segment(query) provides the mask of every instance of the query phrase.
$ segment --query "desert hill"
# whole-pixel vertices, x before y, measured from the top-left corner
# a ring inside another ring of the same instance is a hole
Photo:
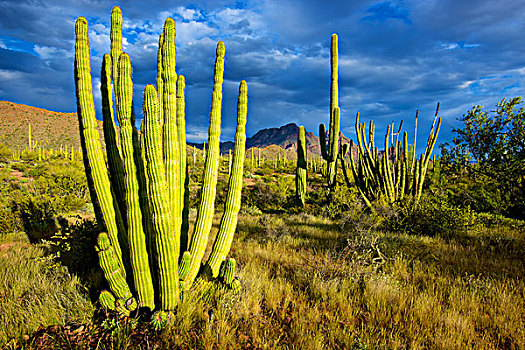
[[[80,140],[78,129],[77,113],[61,113],[7,101],[0,101],[0,142],[16,149],[25,149],[28,145],[28,127],[31,123],[32,141],[38,141],[37,147],[56,148],[63,146],[79,148]],[[296,150],[298,127],[294,122],[277,128],[268,128],[260,130],[251,137],[247,138],[246,148],[249,153],[251,148],[263,149],[263,156],[273,158],[285,150],[288,155],[293,158]],[[308,154],[320,155],[319,137],[307,131],[306,136]],[[221,152],[226,153],[233,148],[234,143],[230,141],[221,142]],[[188,143],[189,146],[193,146],[199,149],[203,147],[202,143]],[[102,122],[98,121],[99,134],[103,136]],[[343,135],[343,142],[349,144],[350,140]],[[274,145],[280,147],[270,147]]]

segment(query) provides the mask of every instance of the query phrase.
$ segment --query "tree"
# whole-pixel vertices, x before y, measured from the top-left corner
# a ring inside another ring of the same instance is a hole
[[[475,106],[459,119],[463,124],[463,128],[453,129],[455,136],[453,140],[454,145],[450,150],[442,146],[442,152],[444,163],[452,164],[458,166],[464,165],[467,171],[489,179],[506,195],[501,199],[509,202],[500,204],[506,207],[506,214],[516,217],[525,217],[525,110],[520,96],[510,99],[504,99],[497,103],[495,110],[486,111],[483,106]]]

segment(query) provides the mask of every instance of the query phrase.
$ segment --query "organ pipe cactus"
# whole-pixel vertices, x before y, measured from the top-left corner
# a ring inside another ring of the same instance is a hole
[[[414,199],[415,204],[420,200],[426,172],[432,151],[437,139],[442,119],[438,116],[439,108],[438,102],[434,119],[427,141],[425,150],[418,159],[415,154],[415,145],[416,137],[414,137],[414,146],[409,146],[407,139],[407,133],[403,132],[403,141],[399,140],[402,122],[396,134],[393,130],[393,125],[388,125],[384,143],[385,151],[381,155],[374,143],[375,124],[370,121],[368,142],[366,136],[366,128],[365,123],[359,123],[359,113],[357,113],[355,124],[358,144],[356,159],[350,151],[350,164],[357,188],[366,205],[373,209],[372,201],[382,198],[391,203],[403,199],[408,196]],[[417,135],[417,123],[418,113],[417,111],[415,133]],[[397,133],[396,142],[392,141]]]
[[[300,126],[298,131],[297,152],[297,156],[296,179],[296,195],[302,206],[306,205],[305,204],[306,191],[307,179],[307,165],[306,160],[307,158],[306,141],[305,129],[304,126]]]
[[[336,180],[338,151],[340,123],[340,115],[338,97],[338,36],[334,33],[331,38],[331,74],[330,97],[330,104],[329,111],[330,121],[329,128],[328,151],[327,149],[326,130],[324,124],[320,124],[319,129],[321,153],[323,158],[326,162],[327,169],[326,172],[326,176],[330,187],[334,187]]]
[[[208,241],[214,212],[218,167],[225,47],[221,41],[217,46],[208,145],[200,203],[195,228],[188,246],[188,185],[185,125],[185,77],[176,75],[175,66],[175,22],[168,17],[159,41],[156,86],[146,85],[143,96],[143,119],[140,140],[135,125],[130,57],[122,51],[122,12],[115,6],[111,18],[111,52],[103,57],[101,85],[104,125],[108,165],[104,161],[96,123],[92,87],[87,19],[78,17],[75,27],[75,81],[82,150],[88,185],[100,231],[97,247],[99,260],[110,289],[100,293],[100,305],[127,314],[138,307],[155,312],[153,319],[155,325],[161,325],[178,305],[183,292],[188,291],[196,279],[207,282],[220,279],[234,290],[239,290],[240,282],[233,277],[236,260],[227,258],[236,227],[241,198],[246,134],[245,130],[247,110],[247,84],[242,80],[239,89],[237,128],[225,211],[209,259],[202,267],[202,261]],[[113,79],[116,111],[119,124],[118,133],[115,125],[111,84]],[[227,266],[228,278],[218,279],[221,265]]]

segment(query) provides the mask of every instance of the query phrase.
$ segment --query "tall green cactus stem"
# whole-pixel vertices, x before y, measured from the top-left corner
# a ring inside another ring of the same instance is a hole
[[[183,205],[182,201],[180,175],[182,171],[178,169],[181,167],[180,160],[181,146],[179,143],[179,133],[177,129],[177,74],[175,68],[176,64],[175,35],[175,23],[172,18],[168,18],[165,22],[163,31],[164,37],[163,42],[162,53],[163,109],[163,138],[164,160],[166,171],[167,188],[169,196],[169,205],[171,212],[172,226],[174,241],[172,242],[175,253],[178,258],[180,249],[181,216]]]
[[[124,183],[122,167],[122,160],[119,151],[118,139],[116,133],[116,128],[114,120],[113,103],[111,81],[111,55],[105,54],[103,58],[101,77],[101,86],[102,106],[104,139],[106,144],[108,166],[111,179],[116,197],[116,202],[118,205],[120,213],[125,213],[126,209],[124,201],[119,199],[124,198]],[[124,217],[124,227],[128,227]]]
[[[307,156],[306,143],[306,137],[305,130],[304,126],[300,126],[298,131],[297,148],[297,161],[296,176],[295,180],[296,184],[296,195],[302,206],[306,205],[305,204],[306,193],[307,177],[307,167],[306,160]]]
[[[237,127],[235,137],[235,142],[234,151],[227,195],[224,212],[221,221],[218,234],[213,246],[210,256],[205,266],[204,270],[208,277],[215,278],[218,276],[220,265],[224,260],[229,252],[237,224],[238,214],[241,204],[241,195],[243,179],[246,135],[247,103],[247,85],[244,80],[240,82],[237,109]]]
[[[154,310],[154,293],[145,236],[144,231],[142,213],[139,203],[139,188],[137,167],[135,161],[135,156],[133,134],[136,133],[135,127],[132,123],[133,118],[132,95],[133,87],[131,77],[131,64],[129,56],[123,52],[120,57],[118,64],[117,97],[117,114],[120,127],[120,136],[124,167],[125,200],[127,209],[128,237],[130,249],[130,257],[135,287],[138,294],[138,300],[141,306]]]
[[[122,53],[122,26],[123,22],[122,13],[121,9],[116,6],[112,8],[111,17],[110,45],[111,60],[113,64],[112,69],[112,75],[113,83],[115,84],[114,89],[116,95],[116,83],[118,79],[118,73],[117,66],[120,56]]]
[[[338,97],[338,36],[334,33],[331,38],[331,73],[330,96],[330,103],[329,112],[330,120],[329,129],[328,152],[326,149],[326,132],[324,124],[321,124],[319,128],[321,152],[323,158],[327,164],[327,172],[328,186],[333,187],[336,181],[337,166],[338,148],[339,142],[338,142],[340,126],[340,115]],[[338,110],[336,114],[336,109]]]
[[[216,50],[216,56],[214,74],[214,83],[210,116],[208,136],[208,147],[206,158],[200,204],[197,216],[194,232],[191,238],[190,250],[191,256],[190,268],[185,281],[187,285],[191,285],[197,275],[200,267],[200,263],[204,255],[212,222],[216,193],[217,175],[219,163],[220,151],[220,131],[222,99],[222,89],[224,69],[224,65],[225,47],[223,42],[219,40]]]
[[[423,184],[428,166],[428,165],[433,148],[435,145],[440,128],[441,124],[441,117],[438,121],[439,106],[440,106],[438,102],[433,123],[427,142],[426,148],[424,153],[421,159],[421,169],[418,175],[419,177],[419,186],[417,189],[416,195],[417,202],[420,199],[422,191]],[[437,125],[435,124],[437,120]]]
[[[158,97],[159,112],[158,114],[159,124],[162,128],[163,124],[163,114],[164,110],[163,103],[163,95],[164,89],[163,76],[162,51],[164,44],[164,33],[162,32],[159,37],[158,51],[157,56],[157,76],[156,80]]]
[[[184,252],[187,248],[188,242],[188,238],[189,222],[188,218],[189,212],[189,179],[187,163],[186,129],[185,124],[185,78],[183,75],[179,75],[177,79],[177,88],[176,97],[177,95],[176,107],[177,115],[176,120],[178,137],[179,151],[179,181],[180,199],[183,200],[182,209],[182,217],[180,239],[180,253]]]
[[[167,185],[163,160],[161,126],[158,119],[158,110],[157,93],[152,85],[147,85],[144,91],[143,107],[144,117],[144,140],[146,163],[146,169],[148,177],[148,194],[151,210],[151,216],[156,244],[156,249],[158,257],[161,309],[166,310],[173,310],[178,303],[178,283],[179,279],[177,262],[179,253],[174,249],[175,238],[173,234],[173,222],[170,218],[169,196],[167,192]]]
[[[115,253],[119,266],[125,274],[121,250],[118,237],[120,232],[125,231],[121,221],[117,220],[118,208],[115,212],[113,197],[108,174],[104,161],[98,133],[93,99],[91,75],[88,29],[87,20],[83,17],[78,17],[75,26],[75,75],[77,106],[77,111],[79,122],[81,145],[86,176],[97,222],[102,232],[106,230]]]

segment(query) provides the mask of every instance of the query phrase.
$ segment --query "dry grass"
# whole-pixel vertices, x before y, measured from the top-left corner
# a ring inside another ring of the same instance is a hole
[[[53,265],[51,260],[45,258],[43,247],[31,245],[23,233],[14,233],[0,236],[0,345],[11,339],[20,339],[31,334],[40,327],[46,327],[52,325],[63,325],[69,322],[84,323],[89,321],[93,315],[93,307],[85,291],[77,278],[68,274],[64,267]]]
[[[489,230],[450,240],[420,236],[401,236],[378,232],[368,236],[341,234],[334,222],[304,215],[288,216],[265,215],[260,217],[241,217],[239,225],[240,230],[231,253],[238,259],[244,290],[239,296],[218,292],[211,305],[191,302],[191,312],[178,315],[176,326],[164,333],[165,344],[176,344],[183,348],[256,348],[267,349],[290,348],[318,349],[379,348],[402,349],[517,349],[525,347],[525,288],[523,264],[524,233],[502,229]],[[352,249],[345,249],[348,240]],[[208,316],[213,309],[213,318]]]

